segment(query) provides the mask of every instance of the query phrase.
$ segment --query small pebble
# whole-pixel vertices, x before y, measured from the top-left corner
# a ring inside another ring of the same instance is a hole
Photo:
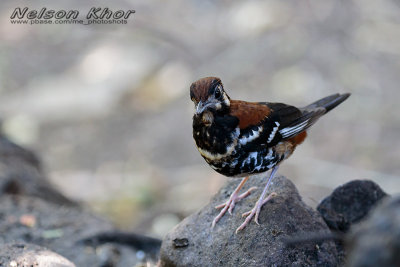
[[[145,253],[141,250],[140,250],[136,252],[136,258],[139,260],[143,260],[145,257]]]

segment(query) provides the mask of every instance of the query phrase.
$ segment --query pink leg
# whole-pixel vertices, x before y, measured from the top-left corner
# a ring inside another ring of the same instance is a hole
[[[222,209],[218,215],[215,218],[212,223],[212,229],[216,224],[223,216],[228,210],[231,215],[235,205],[235,203],[246,197],[251,194],[252,191],[256,189],[256,187],[252,187],[245,192],[240,195],[238,195],[240,190],[248,179],[250,177],[244,177],[237,187],[233,192],[228,200],[224,203],[215,207],[217,209]]]
[[[237,234],[240,230],[244,229],[254,216],[254,220],[258,225],[258,219],[261,208],[261,207],[273,197],[278,195],[274,192],[270,194],[265,198],[269,185],[275,174],[278,169],[278,166],[275,166],[273,170],[272,170],[267,183],[259,199],[253,209],[247,212],[241,216],[246,217],[245,221],[237,228],[236,232]]]

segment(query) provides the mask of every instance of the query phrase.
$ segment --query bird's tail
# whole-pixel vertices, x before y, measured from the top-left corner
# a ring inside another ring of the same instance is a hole
[[[326,110],[325,113],[329,112],[331,110],[347,99],[350,95],[350,93],[347,93],[343,94],[336,94],[328,96],[317,101],[312,103],[309,105],[303,108],[305,110],[311,110],[322,107],[323,108]]]
[[[348,98],[350,96],[349,92],[344,94],[335,94],[321,99],[305,107],[300,108],[301,114],[298,118],[294,120],[283,128],[280,131],[282,137],[287,139],[292,137],[304,131],[310,127],[322,116],[334,108]]]

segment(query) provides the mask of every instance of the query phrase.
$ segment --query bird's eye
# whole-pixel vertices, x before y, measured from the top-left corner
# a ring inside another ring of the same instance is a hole
[[[221,91],[219,87],[218,86],[215,90],[214,95],[216,99],[217,97],[217,99],[221,97]]]

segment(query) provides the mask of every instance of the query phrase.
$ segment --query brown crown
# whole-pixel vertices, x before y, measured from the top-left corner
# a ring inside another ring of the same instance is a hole
[[[197,102],[200,101],[204,101],[207,99],[209,94],[209,90],[214,87],[218,84],[222,84],[221,80],[219,78],[215,77],[206,77],[198,80],[192,83],[190,87],[190,94],[191,98],[194,98]]]

